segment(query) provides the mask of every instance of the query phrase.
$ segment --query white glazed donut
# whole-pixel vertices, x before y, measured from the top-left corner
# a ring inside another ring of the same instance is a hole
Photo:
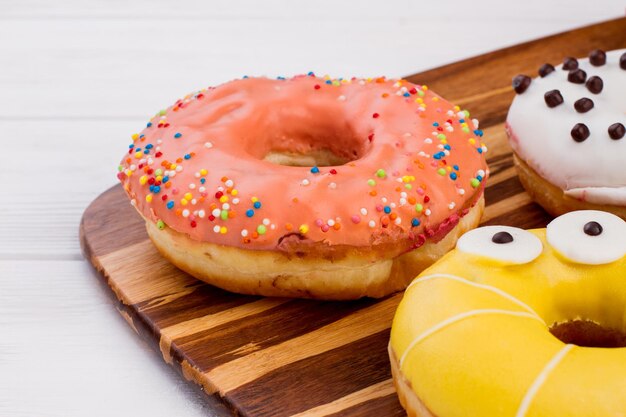
[[[535,188],[531,194],[550,212],[556,215],[577,209],[590,208],[608,210],[622,216],[626,208],[626,75],[626,49],[607,52],[595,50],[585,59],[566,58],[563,64],[555,68],[547,63],[539,69],[540,77],[533,79],[522,74],[514,78],[513,85],[517,94],[510,108],[507,119],[507,132],[516,155],[522,181],[526,188]],[[562,195],[542,196],[553,189],[560,191]],[[545,180],[546,184],[536,180]],[[540,178],[532,178],[534,174]]]

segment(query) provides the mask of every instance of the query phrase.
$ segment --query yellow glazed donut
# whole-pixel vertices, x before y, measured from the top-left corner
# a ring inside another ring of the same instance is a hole
[[[394,318],[389,349],[395,384],[401,401],[410,416],[463,417],[555,417],[626,416],[626,222],[611,213],[596,211],[574,211],[557,218],[546,229],[526,230],[502,226],[488,226],[469,232],[458,241],[457,248],[421,274],[408,288]]]

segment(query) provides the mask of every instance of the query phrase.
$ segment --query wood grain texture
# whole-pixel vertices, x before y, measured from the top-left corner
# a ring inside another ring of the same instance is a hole
[[[188,379],[198,384],[209,394],[222,400],[234,414],[257,416],[404,415],[392,390],[386,349],[392,316],[402,295],[396,294],[381,300],[368,299],[344,303],[306,300],[277,300],[231,294],[195,280],[164,261],[149,242],[141,219],[129,204],[119,185],[102,194],[85,212],[81,226],[83,250],[119,300],[119,308],[142,336]],[[510,84],[511,77],[519,72],[532,73],[545,61],[559,62],[564,55],[582,56],[594,48],[613,49],[626,46],[626,19],[622,18],[509,48],[411,76],[408,80],[429,86],[467,108],[482,121],[492,175],[486,191],[487,207],[483,220],[485,224],[500,223],[528,228],[544,226],[550,219],[524,192],[513,170],[511,153],[506,143],[503,122],[513,94]]]

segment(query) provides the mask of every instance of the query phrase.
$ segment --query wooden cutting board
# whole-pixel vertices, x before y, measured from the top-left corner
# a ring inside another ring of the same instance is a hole
[[[271,299],[231,294],[198,281],[174,267],[160,256],[149,241],[142,220],[129,203],[120,185],[103,192],[85,211],[79,231],[84,252],[118,300],[118,309],[132,327],[187,379],[200,386],[207,393],[207,400],[218,415],[275,416],[400,416],[404,413],[396,397],[391,378],[386,349],[391,321],[401,293],[379,300],[368,299],[351,302],[327,302],[307,300]],[[408,77],[411,82],[427,85],[452,102],[470,110],[480,121],[489,150],[488,157],[491,173],[486,192],[487,207],[482,224],[506,224],[525,228],[544,227],[549,216],[529,199],[516,177],[503,126],[508,107],[512,99],[511,77],[519,73],[534,74],[543,62],[559,63],[564,56],[585,56],[592,48],[613,49],[626,48],[626,17],[493,52]]]

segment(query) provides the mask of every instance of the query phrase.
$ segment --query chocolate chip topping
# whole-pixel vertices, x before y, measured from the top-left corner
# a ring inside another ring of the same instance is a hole
[[[587,89],[592,93],[594,94],[598,94],[602,91],[603,87],[603,82],[601,78],[597,76],[592,76],[587,80],[586,85]]]
[[[605,64],[606,62],[606,53],[600,49],[596,49],[596,50],[591,51],[589,55],[589,62],[594,66],[601,66]]]
[[[589,235],[590,236],[596,236],[600,235],[603,231],[603,227],[597,222],[593,221],[586,223],[583,228],[585,234]]]
[[[559,90],[553,90],[546,92],[544,95],[544,99],[548,107],[553,108],[563,103],[563,98]]]
[[[626,133],[626,129],[623,124],[619,123],[615,123],[610,126],[609,125],[608,131],[610,138],[614,140],[618,140],[624,137]]]
[[[620,68],[626,70],[626,52],[620,56]]]
[[[586,140],[590,135],[590,133],[589,129],[585,124],[581,123],[577,123],[572,129],[571,131],[571,135],[573,139],[577,142],[582,142]]]
[[[532,81],[530,77],[522,74],[515,76],[512,81],[512,85],[514,89],[517,94],[521,94],[525,92],[530,85]]]
[[[587,98],[581,98],[575,102],[574,106],[577,112],[581,113],[585,113],[592,109],[594,107],[594,103],[591,99]]]
[[[576,69],[571,71],[570,71],[568,75],[568,81],[574,83],[578,84],[582,84],[585,83],[587,75],[585,71],[580,69]]]
[[[578,68],[578,62],[576,58],[570,57],[566,57],[563,62],[563,64],[562,69],[565,70],[570,71]]]
[[[492,242],[498,244],[505,244],[513,242],[514,238],[513,237],[510,233],[503,231],[502,232],[498,232],[492,236]]]
[[[547,63],[545,64],[544,64],[539,68],[538,73],[542,78],[555,71],[555,70],[554,66],[548,63]]]

